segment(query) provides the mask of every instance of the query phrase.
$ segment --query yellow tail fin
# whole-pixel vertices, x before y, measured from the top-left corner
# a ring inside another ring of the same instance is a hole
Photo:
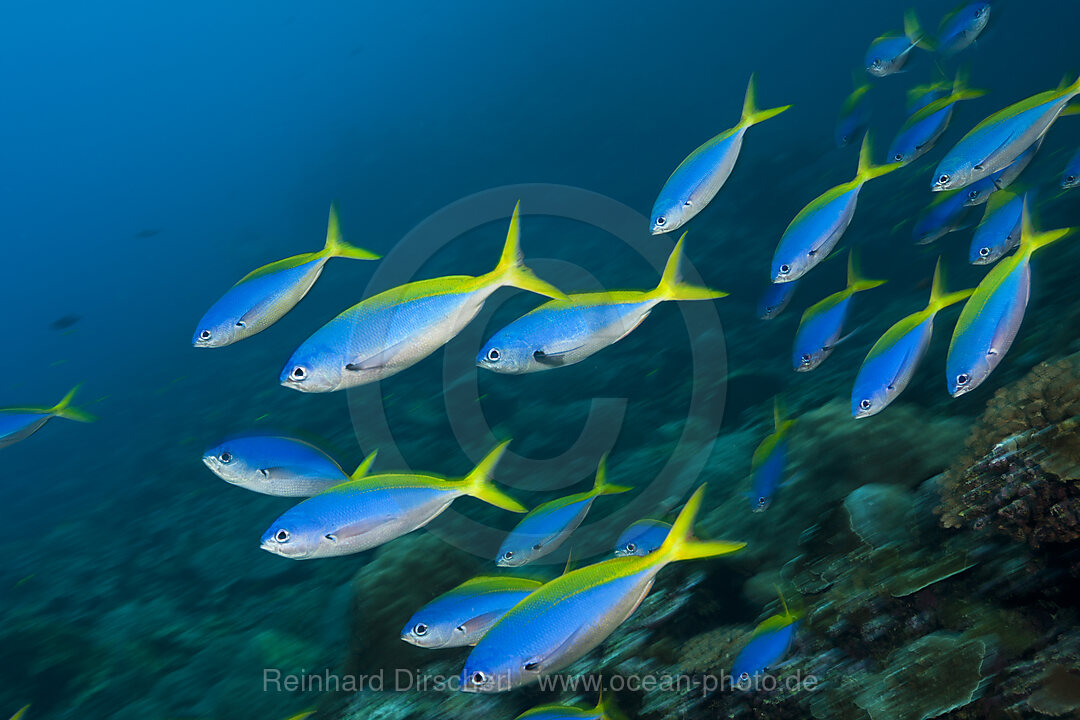
[[[607,483],[606,463],[607,459],[607,454],[605,453],[600,460],[596,474],[596,477],[592,493],[597,496],[622,493],[627,492],[633,489],[632,487]]]
[[[683,251],[683,244],[687,233],[685,231],[676,244],[666,263],[660,282],[651,294],[664,300],[705,300],[722,298],[728,295],[728,293],[682,282],[680,269]]]
[[[1022,218],[1020,252],[1029,256],[1039,249],[1068,236],[1074,232],[1077,228],[1066,228],[1040,232],[1035,230],[1027,198],[1025,196]]]
[[[355,470],[350,477],[351,480],[355,480],[360,479],[369,474],[377,455],[378,451],[376,450],[370,453]]]
[[[945,293],[945,273],[940,256],[936,265],[932,283],[930,299],[927,309],[930,313],[935,313],[942,309],[965,299],[974,292],[974,288],[949,293]]]
[[[81,384],[71,389],[58,404],[48,410],[49,414],[59,417],[80,422],[94,422],[97,418],[91,414],[85,411],[70,405]]]
[[[903,163],[892,163],[884,165],[874,165],[872,160],[873,150],[870,131],[865,134],[861,148],[857,173],[855,180],[858,183],[864,183],[872,179],[886,175],[902,167]]]
[[[477,465],[462,481],[465,487],[465,493],[492,505],[512,512],[525,513],[527,509],[492,483],[492,475],[496,466],[510,443],[510,439],[501,443],[485,456]]]
[[[756,96],[755,75],[752,74],[749,81],[744,99],[742,114],[739,125],[742,127],[748,127],[762,122],[783,113],[791,107],[790,105],[768,109],[758,109],[756,106]]]
[[[330,208],[325,245],[321,255],[328,257],[336,257],[369,260],[378,259],[382,256],[367,250],[351,245],[343,240],[341,233],[336,207],[333,203]]]
[[[934,52],[936,45],[929,37],[922,28],[917,17],[916,13],[913,9],[909,9],[905,14],[904,19],[904,33],[908,40],[915,46],[927,51]]]
[[[519,215],[520,201],[517,202],[512,215],[505,243],[499,263],[490,275],[501,285],[515,287],[549,297],[559,299],[567,299],[565,293],[535,275],[532,270],[525,266],[520,248],[520,220]]]
[[[875,280],[863,278],[860,274],[857,265],[856,254],[853,249],[849,254],[847,272],[847,287],[852,294],[874,288],[885,284],[887,280]]]
[[[694,493],[684,506],[656,555],[665,562],[711,557],[733,553],[745,547],[746,543],[740,542],[708,541],[700,541],[693,538],[693,527],[707,486],[703,484]]]

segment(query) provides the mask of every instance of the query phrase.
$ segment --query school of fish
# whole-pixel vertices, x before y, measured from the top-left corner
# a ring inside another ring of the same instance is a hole
[[[489,574],[469,578],[404,618],[400,638],[422,649],[466,648],[459,685],[466,692],[506,692],[563,669],[604,642],[641,604],[666,565],[734,554],[746,546],[742,541],[697,539],[693,527],[706,496],[702,484],[673,518],[640,518],[618,536],[612,557],[549,577],[523,577],[505,571],[533,563],[571,541],[594,505],[612,502],[635,487],[607,482],[607,456],[598,458],[593,487],[528,508],[494,481],[509,438],[494,446],[464,476],[374,470],[374,451],[350,474],[318,446],[281,435],[240,433],[206,449],[202,461],[218,478],[248,491],[295,500],[262,533],[259,547],[284,559],[305,560],[361,553],[426,526],[460,498],[469,497],[521,518],[501,543]],[[944,389],[956,399],[984,384],[1004,360],[1020,331],[1031,294],[1034,254],[1071,235],[1072,229],[1042,230],[1036,225],[1036,189],[1018,181],[1058,119],[1080,112],[1071,102],[1080,95],[1080,77],[997,109],[959,138],[927,173],[926,206],[913,223],[912,242],[925,245],[972,227],[969,263],[989,268],[974,288],[949,290],[943,262],[937,259],[925,308],[899,319],[870,346],[853,379],[850,406],[854,420],[881,414],[916,380],[916,370],[928,360],[936,319],[960,305],[943,361]],[[511,210],[503,250],[490,272],[477,276],[456,275],[413,281],[361,300],[313,332],[281,365],[279,384],[304,393],[327,393],[378,381],[409,369],[460,334],[499,288],[515,287],[541,297],[544,302],[491,335],[475,354],[477,368],[512,375],[558,370],[604,352],[640,327],[660,302],[717,301],[727,293],[683,280],[687,231],[674,244],[657,285],[652,289],[576,292],[540,278],[524,263],[520,203]],[[933,56],[935,66],[975,45],[995,13],[990,2],[965,2],[942,19],[936,38],[923,30],[913,11],[903,17],[903,30],[887,32],[870,43],[854,90],[843,105],[833,138],[840,148],[862,138],[854,179],[820,193],[796,213],[777,243],[757,314],[771,320],[785,311],[799,281],[829,257],[847,254],[846,286],[806,307],[793,334],[791,364],[795,372],[813,372],[853,333],[846,326],[853,306],[873,301],[872,290],[887,281],[863,277],[854,249],[840,248],[866,183],[896,172],[907,172],[946,138],[960,104],[1005,103],[984,90],[971,88],[966,70],[907,90],[906,116],[881,165],[875,162],[867,100],[875,84],[909,71],[920,55]],[[305,298],[332,258],[377,260],[379,255],[344,241],[336,207],[331,205],[323,249],[268,263],[248,273],[216,300],[194,327],[193,348],[223,348],[269,329]],[[692,224],[732,177],[749,128],[785,114],[792,106],[758,108],[756,77],[749,77],[738,123],[690,151],[663,183],[649,214],[649,233],[662,236]],[[787,480],[787,446],[798,425],[776,396],[771,427],[747,463],[749,512],[766,512]],[[731,671],[741,681],[774,668],[791,649],[800,621],[777,588],[782,611],[763,620],[751,633]],[[95,417],[73,405],[74,388],[56,406],[0,408],[0,448],[26,440],[54,417],[90,423]],[[587,708],[545,704],[519,718],[610,718],[614,710],[609,698]],[[1065,165],[1057,186],[1062,192],[1080,186],[1079,150]]]

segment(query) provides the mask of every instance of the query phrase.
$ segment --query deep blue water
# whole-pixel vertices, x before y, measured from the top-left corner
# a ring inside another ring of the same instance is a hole
[[[383,254],[432,215],[472,194],[524,183],[565,185],[603,195],[646,216],[664,179],[688,151],[737,120],[747,77],[756,71],[760,106],[793,105],[792,111],[750,130],[738,165],[722,193],[688,226],[687,255],[706,282],[733,294],[715,305],[727,342],[711,359],[750,379],[729,384],[725,428],[764,421],[772,394],[785,389],[793,406],[805,409],[844,395],[865,348],[894,320],[923,306],[935,255],[945,253],[955,288],[976,282],[984,271],[965,265],[968,234],[949,236],[931,249],[914,248],[899,223],[925,206],[932,166],[960,135],[992,111],[1047,88],[1080,67],[1075,38],[1080,7],[1058,0],[1009,3],[977,47],[958,57],[989,96],[960,106],[946,135],[929,157],[866,188],[847,241],[862,247],[865,273],[891,282],[863,299],[852,325],[865,327],[817,373],[795,376],[789,369],[789,344],[800,310],[842,286],[843,262],[830,262],[810,275],[781,319],[762,324],[753,313],[775,243],[794,214],[815,195],[854,175],[858,149],[832,147],[832,126],[870,39],[900,25],[905,4],[855,2],[606,2],[454,3],[9,3],[0,26],[4,192],[0,212],[4,254],[0,270],[8,363],[0,379],[0,406],[50,405],[81,381],[80,404],[101,417],[91,426],[55,420],[36,436],[0,453],[6,531],[0,539],[0,625],[93,624],[111,610],[173,596],[178,625],[201,623],[207,634],[174,654],[188,657],[230,635],[229,588],[240,574],[284,562],[257,550],[258,536],[283,503],[227,487],[202,468],[200,451],[227,433],[265,427],[314,436],[349,468],[373,448],[376,391],[353,397],[353,415],[346,394],[303,395],[278,387],[277,374],[294,347],[324,322],[414,265],[417,277],[485,272],[496,260],[516,191],[496,191],[476,225],[436,252],[392,255],[390,266],[333,259],[309,296],[276,326],[231,348],[195,352],[189,340],[200,315],[238,278],[263,263],[321,247],[328,203],[338,201],[345,238]],[[575,368],[524,378],[481,376],[477,383],[486,422],[526,457],[560,457],[585,423],[578,401],[592,396],[629,398],[629,410],[611,456],[656,442],[659,455],[675,441],[659,429],[687,417],[690,349],[679,308],[663,306],[629,340]],[[933,415],[976,415],[993,390],[1047,356],[1075,348],[1075,240],[1037,260],[1032,304],[1017,347],[981,393],[949,403],[941,372],[947,331],[939,331],[928,362],[903,400]],[[482,453],[488,437],[475,419],[448,421],[442,396],[469,367],[449,368],[441,352],[379,388],[396,446],[378,448],[385,459],[457,475]],[[643,219],[635,241],[649,252],[648,262],[604,231],[565,219],[528,215],[544,204],[544,190],[523,188],[523,247],[552,282],[585,280],[555,260],[581,267],[605,287],[651,288],[673,237],[649,238]],[[125,692],[45,682],[55,647],[28,658],[29,643],[1,661],[25,680],[0,691],[5,704],[35,703],[46,715],[104,717]],[[1077,118],[1063,118],[1051,131],[1028,177],[1046,186],[1045,226],[1080,224],[1075,198],[1053,198],[1057,174],[1080,140]],[[905,88],[929,78],[934,65],[919,53],[907,73],[875,82],[872,99],[878,158],[902,121]],[[444,357],[468,362],[490,330],[533,306],[533,298],[505,291]],[[273,581],[339,589],[362,560],[290,572]],[[133,696],[165,698],[155,681],[174,670],[146,663]],[[94,644],[165,620],[155,617],[104,624]],[[219,714],[226,705],[187,705],[159,705],[162,716]],[[911,2],[931,29],[941,14],[940,2]],[[550,491],[585,479],[592,467],[567,461],[572,477]],[[80,317],[67,331],[49,325],[68,314]],[[139,661],[110,658],[135,677]],[[108,687],[111,669],[92,682]]]

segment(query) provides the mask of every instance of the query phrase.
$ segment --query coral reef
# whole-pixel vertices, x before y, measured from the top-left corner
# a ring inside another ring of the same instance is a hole
[[[1038,365],[1026,377],[997,391],[968,437],[966,449],[945,474],[940,512],[942,524],[951,528],[991,529],[1037,548],[1048,543],[1069,543],[1080,537],[1080,355],[1072,355],[1057,361]]]

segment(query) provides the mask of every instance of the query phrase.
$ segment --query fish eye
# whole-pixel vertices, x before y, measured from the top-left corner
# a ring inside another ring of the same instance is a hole
[[[687,199],[684,203],[684,207],[692,207],[693,203],[692,200]]]
[[[986,11],[986,7],[980,7],[975,10],[975,16],[976,18],[980,18],[984,15]]]
[[[283,528],[274,534],[274,539],[279,543],[283,544],[289,542],[291,535],[289,531]]]
[[[532,548],[534,551],[538,551],[542,549],[543,546],[542,543],[535,543]]]
[[[289,376],[294,380],[299,381],[303,381],[307,376],[307,372],[304,367],[298,365],[294,367]]]
[[[779,268],[779,273],[782,275],[787,275],[791,271],[790,265],[786,264],[782,264]]]
[[[800,359],[803,364],[809,364],[809,363],[811,359],[811,355],[809,353],[805,353],[803,354],[802,354]]]
[[[224,464],[230,463],[232,459],[232,455],[227,451],[223,451],[219,456],[219,460]]]
[[[950,175],[944,174],[938,178],[937,183],[940,185],[945,185],[951,180]]]
[[[658,216],[655,221],[655,224],[659,227],[663,227],[666,223],[666,217],[664,216]]]
[[[482,672],[478,671],[474,672],[471,678],[475,685],[481,685],[485,684],[486,680],[486,675]]]
[[[1076,182],[1077,178],[1075,175],[1069,175],[1066,179],[1066,183],[1071,184]]]
[[[757,506],[762,508],[766,506],[768,502],[767,498],[765,497],[759,497],[757,500]]]
[[[960,387],[965,386],[970,381],[970,377],[967,373],[962,373],[957,376],[956,381],[957,386]]]
[[[501,357],[501,353],[499,349],[495,348],[490,348],[486,354],[486,359],[491,362],[498,362]]]
[[[418,623],[413,630],[414,634],[418,636],[423,636],[427,634],[428,630],[428,626],[423,623]]]
[[[504,559],[508,560],[513,558],[514,556],[514,552],[512,551],[506,551],[503,556]]]
[[[979,249],[979,253],[980,257],[988,257],[990,253],[990,249],[987,247],[983,247]]]
[[[871,408],[872,404],[871,400],[867,399],[863,399],[858,406],[863,410],[868,410]]]
[[[899,162],[903,160],[903,154],[898,152],[894,155],[894,159]]]
[[[877,68],[881,66],[882,62],[880,58],[874,58],[871,64],[871,66]]]
[[[199,339],[205,341],[211,339],[212,335],[211,331],[207,329],[203,329],[199,335]]]
[[[969,190],[968,197],[973,200],[978,198],[980,194],[980,190],[974,189],[970,191]]]
[[[633,553],[635,552],[637,548],[635,543],[627,543],[625,547],[625,550],[629,553]]]

